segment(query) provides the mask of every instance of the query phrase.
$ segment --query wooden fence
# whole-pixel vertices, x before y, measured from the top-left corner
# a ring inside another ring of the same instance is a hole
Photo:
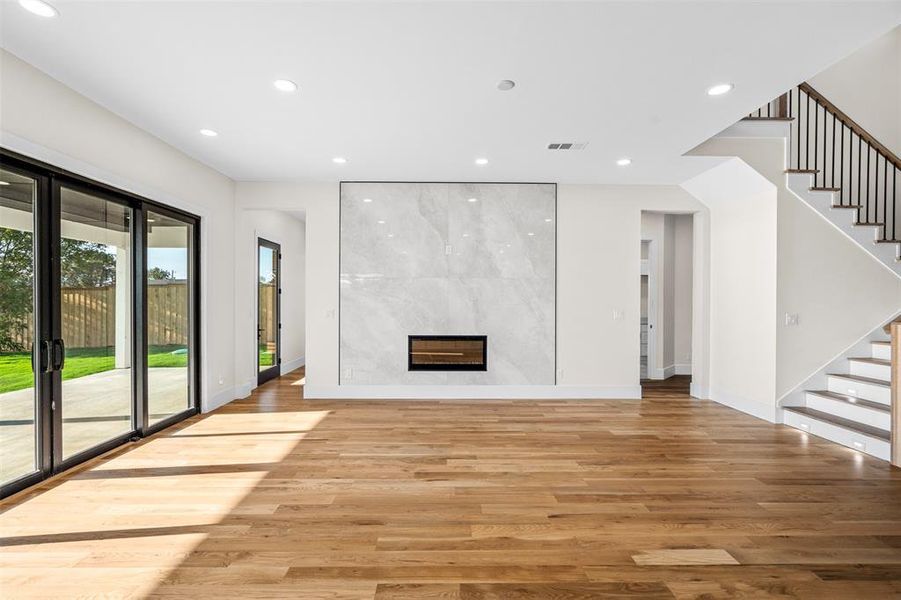
[[[68,348],[84,348],[107,347],[115,345],[116,310],[115,286],[91,288],[61,288],[62,308],[62,336]],[[151,283],[147,288],[148,330],[148,345],[188,344],[189,331],[189,299],[187,282],[182,281],[169,283]],[[34,340],[33,320],[29,317],[27,327],[17,328],[12,337],[24,348],[30,348]]]
[[[260,337],[260,343],[270,345],[274,347],[276,341],[277,329],[276,294],[276,288],[274,284],[267,284],[261,283],[259,286],[259,326],[262,330]]]

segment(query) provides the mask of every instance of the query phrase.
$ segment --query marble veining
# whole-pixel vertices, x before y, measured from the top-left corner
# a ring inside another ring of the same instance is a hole
[[[553,384],[555,379],[555,312],[556,188],[551,184],[345,183],[341,184],[340,383],[357,385],[376,384]],[[488,370],[484,372],[408,372],[406,359],[407,336],[411,334],[488,334]]]

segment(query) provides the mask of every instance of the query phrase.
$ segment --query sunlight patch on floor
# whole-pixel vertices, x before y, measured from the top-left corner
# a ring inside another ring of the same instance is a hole
[[[4,538],[0,554],[0,588],[25,590],[30,583],[40,582],[41,590],[58,589],[62,598],[80,589],[90,589],[93,595],[102,595],[105,589],[122,591],[128,589],[126,596],[139,597],[150,592],[212,534],[241,535],[241,525],[219,525],[232,511],[271,513],[276,506],[238,506],[329,412],[325,411],[299,411],[293,412],[213,414],[171,434],[164,434],[81,473],[0,514],[0,530]],[[122,539],[133,540],[134,552],[122,552]],[[156,568],[141,568],[152,563]]]

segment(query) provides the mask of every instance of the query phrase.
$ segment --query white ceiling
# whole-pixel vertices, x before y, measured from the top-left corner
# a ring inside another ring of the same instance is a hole
[[[58,19],[39,19],[8,0],[0,5],[0,42],[4,48],[155,135],[236,180],[457,180],[678,183],[702,169],[705,159],[681,158],[683,153],[764,102],[814,74],[901,22],[901,2],[557,2],[147,2],[134,0],[94,2],[50,0],[60,11]],[[549,142],[590,142],[585,151],[552,153],[545,149]],[[735,90],[723,98],[706,97],[705,88],[722,80],[735,83]],[[277,77],[297,81],[301,90],[292,96],[275,91],[270,84]],[[495,86],[503,78],[517,81],[514,91],[498,92]],[[622,155],[634,158],[631,168],[617,168],[613,162]],[[219,131],[217,139],[198,135],[201,127]],[[479,155],[491,159],[486,168],[473,165]],[[347,156],[346,166],[332,164],[333,156]]]

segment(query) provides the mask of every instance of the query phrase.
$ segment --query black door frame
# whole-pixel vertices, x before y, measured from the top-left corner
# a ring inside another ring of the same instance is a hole
[[[200,217],[165,206],[132,193],[121,190],[0,147],[0,167],[34,179],[38,184],[33,210],[35,290],[34,325],[35,336],[39,341],[32,349],[32,362],[36,367],[35,392],[36,471],[6,483],[0,487],[0,499],[9,496],[129,441],[151,434],[199,412],[200,392]],[[62,411],[57,409],[63,399],[61,369],[52,369],[51,356],[56,350],[61,358],[65,351],[54,344],[62,335],[60,284],[60,187],[73,189],[132,208],[131,240],[133,252],[132,299],[132,419],[130,431],[63,459],[62,450]],[[190,316],[193,320],[189,335],[189,394],[192,406],[151,426],[147,425],[146,294],[146,214],[148,209],[183,221],[193,226],[193,235],[189,242]]]
[[[255,354],[256,358],[257,380],[258,386],[280,375],[281,357],[281,273],[281,261],[282,257],[280,244],[265,239],[257,236],[256,267],[256,279],[257,315],[256,329],[257,329]],[[263,370],[259,369],[259,349],[262,330],[260,326],[260,250],[265,247],[275,252],[276,262],[275,298],[276,310],[276,349],[273,364],[270,368]]]

